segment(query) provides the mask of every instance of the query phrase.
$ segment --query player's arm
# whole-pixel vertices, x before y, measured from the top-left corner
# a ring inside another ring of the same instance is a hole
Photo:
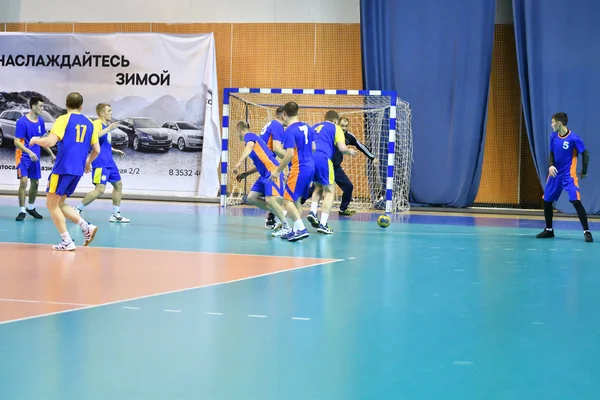
[[[30,141],[30,145],[36,144],[44,148],[50,148],[55,146],[59,141],[63,139],[69,118],[67,115],[63,115],[57,118],[50,133],[46,136],[42,137],[33,137]]]
[[[283,127],[279,124],[272,124],[271,137],[272,139],[273,151],[278,157],[283,158],[285,155],[285,151],[283,147],[283,139],[284,131]]]
[[[581,173],[582,177],[587,175],[588,166],[589,162],[589,154],[588,150],[584,150],[582,153],[582,168]]]
[[[88,156],[86,161],[85,172],[91,172],[91,165],[93,161],[97,158],[100,153],[100,147],[98,135],[100,131],[100,127],[94,124],[94,128],[90,144],[92,149]]]
[[[350,145],[354,146],[360,151],[368,158],[372,161],[375,159],[375,156],[368,150],[366,146],[359,141],[352,133],[348,132],[345,133],[345,138],[348,143],[348,145]]]
[[[356,155],[356,151],[354,149],[350,149],[346,146],[344,134],[343,130],[338,126],[336,124],[336,130],[334,138],[334,142],[337,147],[342,154],[354,156]]]
[[[248,141],[250,142],[247,142],[239,161],[238,162],[234,167],[234,171],[237,171],[241,166],[244,160],[249,156],[253,149],[256,143],[252,141]]]
[[[587,176],[587,172],[589,161],[589,153],[585,146],[583,142],[579,137],[575,142],[575,147],[576,145],[577,150],[582,156],[582,167],[580,175],[583,178]]]
[[[51,157],[52,161],[53,161],[57,158],[51,149],[52,148],[42,147],[47,154]]]
[[[294,155],[294,147],[290,147],[285,150],[285,153],[283,158],[278,168],[271,175],[276,177],[284,171],[287,166],[291,161]]]
[[[118,127],[119,123],[118,122],[114,122],[108,126],[104,129],[99,132],[98,134],[98,138],[100,138]],[[97,120],[93,122],[99,122],[99,120]]]
[[[251,169],[241,173],[236,176],[236,180],[239,182],[249,176],[253,174],[258,172],[257,168],[255,167],[251,168]]]

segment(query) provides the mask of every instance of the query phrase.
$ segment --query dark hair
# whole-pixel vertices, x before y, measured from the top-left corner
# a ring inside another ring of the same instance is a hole
[[[82,107],[83,103],[83,98],[81,94],[77,92],[72,92],[70,93],[69,93],[66,99],[66,105],[67,109],[78,109]]]
[[[299,108],[297,103],[292,101],[290,101],[285,104],[283,108],[285,113],[288,117],[293,117],[298,115],[298,110]]]
[[[339,120],[338,123],[342,124],[340,123],[343,121],[344,121],[348,122],[349,125],[349,120],[347,117],[342,116]]]
[[[325,119],[326,121],[335,122],[339,120],[339,115],[336,111],[332,110],[328,110],[325,115]]]
[[[276,114],[277,116],[281,116],[284,112],[284,108],[282,107],[278,107],[276,110]]]
[[[29,103],[30,108],[34,107],[35,106],[39,103],[43,103],[44,101],[44,99],[42,97],[38,96],[34,96],[30,98]]]
[[[247,130],[249,129],[249,125],[248,122],[244,121],[239,121],[237,125],[237,129],[242,130]]]
[[[555,113],[552,117],[555,121],[562,123],[562,125],[567,126],[568,122],[568,117],[566,113],[562,112],[557,112],[559,113]]]

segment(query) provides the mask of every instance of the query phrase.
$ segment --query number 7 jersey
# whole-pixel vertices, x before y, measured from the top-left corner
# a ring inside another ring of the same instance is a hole
[[[69,113],[58,117],[52,129],[51,133],[59,138],[58,147],[58,152],[52,172],[57,175],[68,175],[83,176],[85,167],[85,163],[92,144],[98,143],[98,129],[89,118],[78,113]]]
[[[302,166],[314,166],[312,149],[314,138],[314,132],[312,128],[303,122],[298,121],[293,123],[288,126],[284,133],[283,149],[286,150],[290,148],[294,148],[294,155],[291,162],[292,169]]]

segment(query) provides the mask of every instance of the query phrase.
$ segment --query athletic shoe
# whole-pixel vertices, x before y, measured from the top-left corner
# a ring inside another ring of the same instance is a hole
[[[60,241],[62,242],[57,245],[53,245],[53,250],[58,251],[72,251],[76,249],[76,246],[74,242],[72,241],[68,243],[64,242],[66,241]]]
[[[308,222],[310,223],[313,228],[317,228],[320,226],[320,222],[316,214],[311,211],[308,215],[307,218]]]
[[[28,208],[27,213],[29,214],[35,218],[36,219],[43,219],[43,216],[38,213],[35,209],[29,210]]]
[[[123,218],[120,212],[116,212],[118,213],[113,213],[109,219],[109,222],[118,223],[129,223],[130,221],[131,220],[124,217]]]

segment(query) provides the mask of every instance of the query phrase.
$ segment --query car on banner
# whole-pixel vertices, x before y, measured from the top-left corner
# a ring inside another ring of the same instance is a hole
[[[130,117],[120,120],[119,129],[126,133],[128,137],[128,141],[135,151],[140,151],[143,149],[159,149],[166,152],[172,147],[172,137],[169,130],[161,127],[154,119],[145,117]]]
[[[112,147],[119,150],[123,150],[128,147],[129,143],[129,139],[127,134],[118,128],[114,128],[111,132],[108,133],[109,144],[110,142]],[[90,120],[95,121],[99,117],[95,116],[86,115]]]
[[[15,138],[16,124],[17,120],[31,111],[30,109],[9,109],[0,113],[0,147],[6,146],[8,143],[12,144]],[[43,119],[46,130],[45,134],[48,134],[52,128],[55,122],[55,118],[51,116],[47,111],[43,111],[41,117]],[[52,149],[56,153],[56,147]]]
[[[185,121],[168,121],[163,124],[162,127],[168,129],[172,137],[172,143],[177,146],[180,151],[183,151],[189,149],[195,149],[201,151],[203,146],[204,132],[200,127]]]

